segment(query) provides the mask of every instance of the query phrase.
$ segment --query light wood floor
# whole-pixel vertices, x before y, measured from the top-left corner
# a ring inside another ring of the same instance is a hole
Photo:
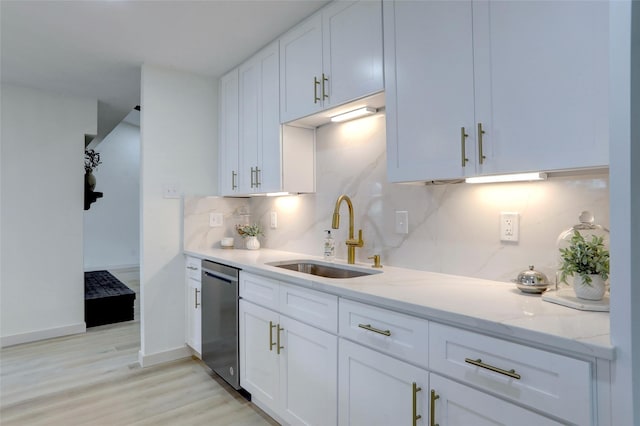
[[[198,359],[187,359],[142,369],[137,362],[140,338],[137,310],[135,321],[90,328],[85,334],[13,346],[0,350],[0,422],[1,426],[24,425],[70,426],[75,425],[247,425],[278,425],[274,421],[224,383]],[[125,282],[137,293],[139,288],[134,278]],[[114,274],[123,281],[127,274]]]

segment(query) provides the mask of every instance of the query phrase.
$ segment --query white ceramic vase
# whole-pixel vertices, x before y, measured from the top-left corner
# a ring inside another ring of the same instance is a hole
[[[246,238],[246,241],[245,245],[248,250],[256,250],[260,248],[260,243],[257,237],[258,236],[250,236]]]
[[[575,294],[579,298],[589,300],[601,300],[604,296],[606,289],[605,282],[600,275],[590,275],[591,279],[591,283],[589,284],[583,282],[583,278],[579,275],[575,275],[573,280],[574,282],[573,286]]]

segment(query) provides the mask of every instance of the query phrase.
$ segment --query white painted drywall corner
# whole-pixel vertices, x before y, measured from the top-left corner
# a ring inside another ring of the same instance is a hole
[[[1,222],[0,333],[3,345],[12,344],[84,331],[83,221],[84,171],[84,133],[93,134],[97,129],[97,100],[65,96],[25,87],[3,84],[1,88],[1,136],[2,144],[1,173]]]
[[[181,193],[210,195],[217,191],[217,82],[213,79],[145,64],[142,68],[141,97],[141,212],[140,264],[141,272],[141,341],[140,360],[144,363],[145,358],[162,359],[161,353],[176,353],[175,349],[185,345],[185,310],[184,259],[182,251],[182,199],[163,198],[164,185],[176,185]]]

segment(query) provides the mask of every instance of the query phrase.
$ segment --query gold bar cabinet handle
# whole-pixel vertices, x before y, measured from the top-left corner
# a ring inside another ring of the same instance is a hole
[[[198,295],[200,292],[201,291],[196,288],[194,289],[195,291],[195,309],[197,309],[200,304],[198,301]]]
[[[477,134],[478,142],[478,156],[479,164],[483,165],[483,163],[486,158],[487,157],[483,155],[483,136],[485,132],[482,128],[482,123],[478,123],[477,127],[478,131],[478,136]]]
[[[507,370],[502,369],[485,363],[483,363],[481,359],[475,359],[465,358],[465,362],[473,365],[479,367],[513,378],[518,380],[521,379],[521,376],[515,372],[515,369]]]
[[[435,423],[435,406],[436,400],[440,398],[440,396],[432,389],[430,392],[430,426],[439,426],[439,424]]]
[[[273,342],[273,330],[276,326],[271,320],[269,323],[269,350],[272,351],[274,346],[277,344]]]
[[[461,127],[461,163],[462,167],[466,167],[466,163],[470,160],[466,157],[466,139],[468,135],[465,131],[465,127]]]
[[[418,387],[416,382],[412,382],[412,424],[413,426],[417,426],[417,420],[421,419],[423,417],[419,414],[417,414],[417,392],[421,391],[423,389],[420,387]]]
[[[323,100],[329,98],[329,97],[326,93],[325,82],[329,83],[328,82],[328,78],[324,75],[326,74],[322,73],[322,98]]]
[[[281,349],[284,349],[284,347],[280,345],[280,332],[285,330],[284,329],[283,327],[282,329],[278,323],[277,328],[277,353],[279,356]]]
[[[320,85],[320,81],[314,75],[314,104],[318,103],[321,100],[318,96],[318,86]]]
[[[250,182],[251,180],[250,187],[253,188],[254,188],[255,184],[254,176],[255,172],[254,168],[252,167],[250,168],[251,172],[251,177]]]
[[[391,331],[389,330],[382,330],[371,326],[371,324],[358,324],[358,327],[367,330],[380,334],[387,336],[391,336]]]
[[[256,179],[255,177],[255,182],[256,188],[260,187],[261,183],[259,178],[261,170],[256,166],[255,171]]]
[[[232,171],[232,180],[231,182],[232,190],[238,189],[237,188],[236,180],[237,174],[235,171]]]

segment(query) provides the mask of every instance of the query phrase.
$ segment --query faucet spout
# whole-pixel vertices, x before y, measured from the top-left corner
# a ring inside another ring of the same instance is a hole
[[[339,229],[340,216],[339,211],[342,203],[344,200],[347,204],[349,216],[349,225],[348,238],[345,242],[348,248],[348,264],[355,264],[355,248],[363,246],[364,242],[362,238],[362,230],[359,230],[357,241],[354,236],[354,216],[353,205],[350,198],[345,193],[344,195],[339,196],[336,202],[333,214],[332,225],[333,229]]]

